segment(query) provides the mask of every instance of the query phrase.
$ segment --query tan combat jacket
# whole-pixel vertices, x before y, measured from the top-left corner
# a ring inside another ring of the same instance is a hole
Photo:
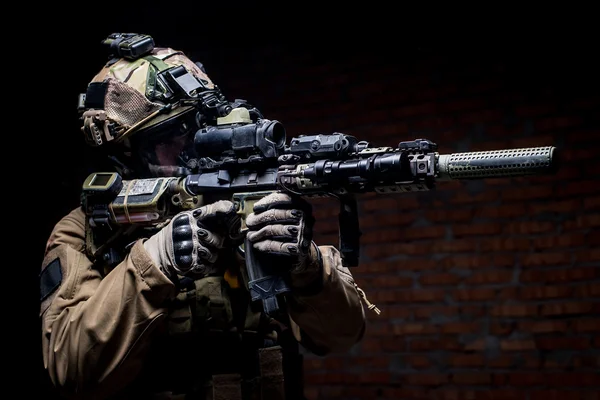
[[[42,269],[53,270],[50,279],[57,287],[41,302],[42,336],[44,365],[54,385],[71,398],[106,398],[114,395],[132,383],[146,362],[146,356],[152,348],[154,335],[168,318],[167,302],[177,296],[175,285],[164,276],[145,251],[141,239],[134,243],[125,259],[106,275],[95,269],[85,252],[84,211],[78,207],[56,224],[47,243]],[[349,270],[341,265],[340,253],[332,246],[320,246],[324,262],[323,287],[319,293],[304,297],[295,296],[297,306],[288,309],[291,318],[322,354],[347,351],[363,336],[365,322],[365,315],[360,296]],[[167,370],[172,366],[156,366]],[[296,340],[304,340],[295,333]]]

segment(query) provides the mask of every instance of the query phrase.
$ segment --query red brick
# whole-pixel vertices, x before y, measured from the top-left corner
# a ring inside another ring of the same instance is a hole
[[[523,317],[536,316],[538,313],[538,305],[522,304],[511,304],[509,305],[503,305],[493,306],[490,311],[490,315],[494,316],[509,317]]]
[[[442,223],[470,221],[473,216],[473,210],[469,209],[462,209],[440,210],[435,209],[431,210],[427,209],[429,210],[425,210],[425,218],[430,221],[436,223],[442,222]]]
[[[515,351],[519,352],[529,350],[536,350],[536,345],[534,341],[529,339],[521,339],[523,340],[516,339],[513,340],[505,340],[501,341],[500,346],[502,351],[510,352]]]
[[[540,337],[536,339],[536,345],[538,349],[543,350],[582,350],[590,348],[590,338],[564,337]]]
[[[485,363],[485,357],[481,354],[451,354],[448,359],[448,364],[455,367],[483,367]]]
[[[543,233],[556,231],[557,227],[555,223],[540,221],[516,221],[514,222],[509,222],[504,225],[504,233],[513,234],[520,234]]]
[[[387,276],[382,276],[371,278],[368,286],[376,288],[380,287],[384,288],[391,287],[408,287],[413,285],[413,279],[411,278],[400,276],[395,276],[385,275]]]
[[[415,323],[402,323],[393,326],[393,331],[394,335],[423,335],[436,333],[438,329],[434,326],[429,324]]]
[[[540,314],[544,316],[572,315],[573,314],[588,314],[594,312],[595,307],[594,303],[586,302],[564,302],[562,303],[557,303],[543,304],[539,307],[541,307]]]
[[[360,206],[361,206],[364,213],[369,213],[374,211],[391,210],[399,210],[399,198],[396,196],[389,196],[385,196],[377,197],[371,199],[367,199],[360,202]],[[412,208],[417,208],[418,205],[415,199],[408,200],[404,199],[403,209]]]
[[[586,234],[579,232],[575,233],[565,233],[561,235],[557,235],[541,237],[536,238],[532,240],[533,248],[535,250],[543,250],[551,248],[556,249],[554,248],[577,247],[582,246],[586,244]]]
[[[429,368],[432,364],[428,357],[427,356],[419,355],[408,355],[402,358],[409,365],[413,368],[418,369],[424,369]]]
[[[581,207],[581,199],[567,199],[569,200],[552,201],[541,203],[529,203],[528,207],[528,214],[536,214],[548,212],[563,213],[568,213],[578,209]]]
[[[484,110],[482,111],[474,112],[466,114],[462,114],[458,119],[458,123],[467,125],[475,124],[479,124],[487,122],[500,120],[504,113],[500,110]]]
[[[429,339],[422,339],[414,338],[416,339],[411,339],[409,347],[411,352],[418,352],[423,351],[428,352],[432,350],[446,350],[453,351],[462,350],[462,346],[457,339],[453,338]]]
[[[496,357],[492,358],[487,361],[487,365],[492,368],[507,369],[512,367],[516,364],[515,360],[515,356],[506,354],[501,354]]]
[[[452,376],[452,382],[457,385],[484,385],[492,383],[492,378],[491,374],[482,372],[465,372],[463,373],[454,373]]]
[[[505,302],[507,300],[514,300],[518,298],[518,287],[514,286],[509,286],[501,288],[500,288],[497,293],[497,300]]]
[[[461,279],[460,277],[454,274],[448,273],[438,273],[436,274],[423,274],[419,280],[420,284],[424,286],[447,286],[456,285]]]
[[[545,199],[551,197],[553,194],[553,187],[549,185],[536,185],[536,186],[520,188],[512,190],[506,190],[502,192],[502,200],[511,201],[524,201],[534,199]]]
[[[440,326],[440,331],[445,334],[451,334],[472,333],[479,333],[481,329],[481,324],[478,322],[453,322],[451,323],[445,323]]]
[[[600,368],[600,356],[588,355],[578,355],[573,357],[573,367],[578,368]]]
[[[546,374],[547,378],[546,383],[550,386],[558,386],[563,388],[568,387],[598,387],[600,375],[598,372],[566,372],[550,373]]]
[[[570,115],[568,116],[551,116],[544,118],[536,120],[535,126],[538,131],[554,130],[568,128],[572,129],[582,124],[583,118],[578,116]]]
[[[594,230],[596,231],[592,231],[588,232],[586,240],[587,244],[592,246],[596,248],[600,247],[600,230]]]
[[[495,235],[499,234],[502,230],[502,225],[499,223],[481,223],[479,224],[475,224],[457,225],[453,226],[452,230],[454,237],[477,236],[484,236]]]
[[[510,254],[485,255],[478,255],[474,254],[472,255],[453,255],[444,258],[440,263],[444,268],[449,269],[457,268],[458,269],[478,269],[490,267],[509,267],[514,265],[516,257]]]
[[[564,229],[567,230],[584,229],[598,227],[600,226],[600,213],[593,214],[585,214],[576,216],[574,219],[565,221],[564,225]]]
[[[391,376],[389,372],[385,371],[362,371],[354,377],[357,379],[350,379],[346,381],[353,382],[363,383],[380,384],[389,384],[391,380]]]
[[[489,300],[494,298],[496,293],[495,289],[481,288],[476,288],[472,289],[460,289],[452,292],[452,295],[455,300],[462,301],[480,301]]]
[[[555,192],[555,196],[576,197],[574,196],[591,195],[596,194],[600,192],[600,188],[596,181],[592,180],[588,180],[586,181],[580,181],[568,183],[564,185],[558,186]]]
[[[573,161],[581,162],[583,160],[589,159],[593,159],[598,156],[594,148],[586,147],[588,148],[578,149],[574,148],[568,149],[564,149],[561,157],[564,161],[566,163]]]
[[[399,340],[397,339],[393,340],[389,339],[391,340],[384,340],[380,345],[380,349],[375,351],[375,352],[380,353],[382,352],[387,353],[395,353],[405,351],[407,346],[406,344],[403,340]]]
[[[473,214],[473,217],[476,218],[497,219],[501,220],[517,218],[519,217],[528,215],[529,213],[526,208],[518,205],[511,205],[489,206],[477,207]]]
[[[445,290],[430,289],[425,290],[413,290],[411,293],[410,300],[414,302],[433,302],[440,301],[444,300],[445,296]]]
[[[385,322],[381,322],[375,321],[369,324],[367,328],[368,333],[371,337],[380,336],[389,336],[392,331],[392,325],[387,319]],[[385,310],[389,310],[389,307],[386,307]],[[383,315],[383,311],[382,313],[381,315]]]
[[[392,319],[402,319],[410,317],[410,311],[406,306],[402,305],[391,305],[387,306],[381,310],[381,316]]]
[[[432,396],[429,390],[425,389],[415,389],[396,387],[382,387],[381,391],[384,398],[395,399],[427,400],[431,400]],[[357,395],[353,390],[346,398],[350,398]],[[375,395],[367,395],[360,398],[375,398]],[[326,397],[323,399],[328,399],[331,397]]]
[[[493,321],[490,325],[489,330],[492,335],[499,336],[506,336],[511,334],[515,329],[515,323],[511,321],[504,321]]]
[[[412,255],[423,255],[431,253],[431,246],[425,243],[386,243],[388,244],[370,245],[366,245],[364,251],[368,257],[374,260],[384,259],[391,256],[395,256],[399,254]]]
[[[540,269],[532,270],[526,270],[522,272],[520,278],[521,282],[540,282],[553,283],[564,282],[579,281],[595,279],[600,272],[600,269],[591,267],[589,268],[582,267],[582,268],[559,269],[547,270]]]
[[[449,201],[450,204],[455,204],[459,205],[463,204],[482,203],[487,203],[494,202],[500,195],[499,191],[493,190],[488,190],[475,194],[470,194],[464,191],[457,191],[454,195]]]
[[[428,248],[430,253],[463,253],[468,252],[470,253],[475,251],[477,247],[477,243],[475,240],[465,239],[460,239],[456,240],[444,240],[436,241],[430,244]]]
[[[438,269],[438,264],[435,260],[429,259],[414,259],[410,261],[396,260],[387,261],[381,260],[360,264],[360,266],[352,271],[354,276],[359,276],[363,273],[370,275],[374,273],[384,273],[388,276],[387,274],[393,274],[400,271],[421,270],[433,270]]]
[[[473,273],[470,277],[465,280],[466,283],[471,284],[479,285],[488,284],[494,284],[510,282],[513,276],[513,272],[505,270],[492,270],[488,271],[478,271]]]
[[[596,262],[600,261],[600,248],[592,248],[590,249],[575,251],[575,259],[576,263],[587,263]]]
[[[408,385],[425,386],[439,386],[444,384],[449,381],[448,376],[445,374],[419,373],[421,374],[407,374],[400,379]]]
[[[567,331],[567,322],[563,321],[549,320],[544,320],[542,321],[520,321],[518,324],[518,329],[523,332],[540,333],[558,333]]]
[[[537,386],[545,383],[544,375],[537,373],[511,373],[508,377],[508,384],[516,386]]]
[[[600,196],[589,196],[591,197],[586,197],[583,201],[584,203],[583,208],[586,210],[599,209],[600,207]]]
[[[396,303],[431,302],[441,301],[445,298],[445,293],[443,289],[431,289],[427,290],[415,289],[413,290],[383,290],[373,291],[368,297],[375,303],[379,302],[382,303]]]
[[[377,214],[377,218],[370,214],[364,215],[359,218],[360,229],[364,231],[366,235],[370,234],[369,228],[380,229],[393,226],[397,229],[398,227],[412,224],[416,218],[415,213],[404,213],[392,212],[394,213]],[[322,220],[317,218],[320,227],[322,224]],[[337,226],[337,213],[335,223]],[[337,229],[336,225],[335,229]]]
[[[571,259],[571,254],[567,251],[563,252],[551,252],[549,253],[545,252],[525,254],[520,256],[521,264],[525,267],[539,266],[550,265],[559,265],[566,264],[570,263]]]
[[[397,229],[385,229],[375,230],[363,233],[361,237],[361,243],[366,245],[370,244],[374,244],[390,242],[397,242],[406,240],[406,235],[404,231],[396,228]]]
[[[600,297],[600,282],[595,283],[589,283],[578,286],[574,289],[576,297],[583,297],[587,298],[592,297]]]
[[[572,323],[572,329],[576,332],[600,332],[600,317],[595,318],[590,318],[574,320]]]
[[[487,307],[480,305],[472,305],[469,304],[465,305],[461,305],[460,308],[460,315],[464,317],[468,317],[474,319],[481,317],[487,316]]]
[[[441,238],[445,236],[446,232],[446,228],[443,226],[434,225],[434,226],[411,228],[404,230],[402,238],[404,240],[434,239]]]
[[[451,317],[457,315],[459,308],[452,306],[432,306],[425,305],[414,308],[413,314],[414,319],[420,320],[421,319],[429,319],[436,315],[441,315],[447,317]]]
[[[519,288],[519,298],[525,300],[543,299],[562,298],[570,297],[573,293],[573,288],[569,286],[560,285],[550,286],[545,285],[543,286],[524,286]]]
[[[507,251],[517,252],[520,251],[528,251],[531,247],[531,242],[528,238],[510,237],[503,237],[499,236],[493,239],[485,239],[480,241],[480,251],[484,252]]]

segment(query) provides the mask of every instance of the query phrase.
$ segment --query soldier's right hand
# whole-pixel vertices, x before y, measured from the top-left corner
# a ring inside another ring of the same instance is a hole
[[[172,280],[176,280],[178,275],[187,275],[191,273],[205,274],[218,259],[219,250],[224,247],[226,236],[231,230],[239,230],[240,220],[233,203],[227,200],[222,200],[206,205],[197,209],[182,212],[173,217],[169,224],[144,242],[144,247],[161,270]]]

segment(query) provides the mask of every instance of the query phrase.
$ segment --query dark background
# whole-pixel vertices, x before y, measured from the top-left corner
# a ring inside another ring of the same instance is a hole
[[[455,19],[441,12],[435,20],[430,12],[409,12],[387,8],[336,9],[326,14],[293,2],[279,9],[240,4],[145,3],[145,7],[114,8],[97,6],[70,11],[72,16],[46,19],[43,44],[43,93],[45,123],[33,130],[46,178],[39,184],[46,195],[42,216],[36,215],[36,233],[27,256],[27,273],[35,283],[46,240],[54,223],[77,204],[79,186],[93,167],[82,137],[76,111],[76,99],[106,59],[99,41],[114,31],[151,33],[157,44],[184,50],[192,59],[203,62],[210,77],[230,99],[246,98],[270,118],[283,122],[290,137],[305,133],[344,132],[379,145],[396,145],[399,141],[425,137],[439,144],[440,153],[517,147],[555,145],[561,149],[563,165],[555,176],[440,184],[436,192],[393,197],[363,196],[360,203],[362,231],[362,265],[353,272],[370,299],[382,309],[382,316],[370,313],[366,338],[348,354],[319,359],[308,355],[305,369],[309,399],[597,399],[600,388],[600,237],[599,140],[597,43],[584,9],[547,15],[538,10],[529,13],[468,10]],[[336,244],[336,203],[322,202],[317,211],[317,243]],[[30,303],[32,365],[38,366],[39,386],[44,392],[48,383],[41,366],[36,301]],[[31,300],[37,298],[36,284],[28,286]]]

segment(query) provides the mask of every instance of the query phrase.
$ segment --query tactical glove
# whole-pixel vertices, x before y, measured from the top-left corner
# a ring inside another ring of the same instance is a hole
[[[197,209],[179,213],[162,229],[144,242],[144,247],[155,262],[168,277],[175,282],[178,275],[200,274],[205,275],[210,272],[219,255],[219,250],[223,248],[228,234],[239,230],[239,218],[232,202],[225,200],[221,200]]]
[[[285,193],[273,193],[261,199],[254,204],[253,213],[247,216],[246,223],[248,228],[247,237],[248,241],[253,244],[253,248],[262,254],[269,255],[274,265],[279,265],[290,272],[293,286],[303,286],[311,283],[320,277],[321,271],[320,253],[318,248],[312,241],[315,220],[312,214],[312,207],[308,202],[299,197],[292,197]]]

